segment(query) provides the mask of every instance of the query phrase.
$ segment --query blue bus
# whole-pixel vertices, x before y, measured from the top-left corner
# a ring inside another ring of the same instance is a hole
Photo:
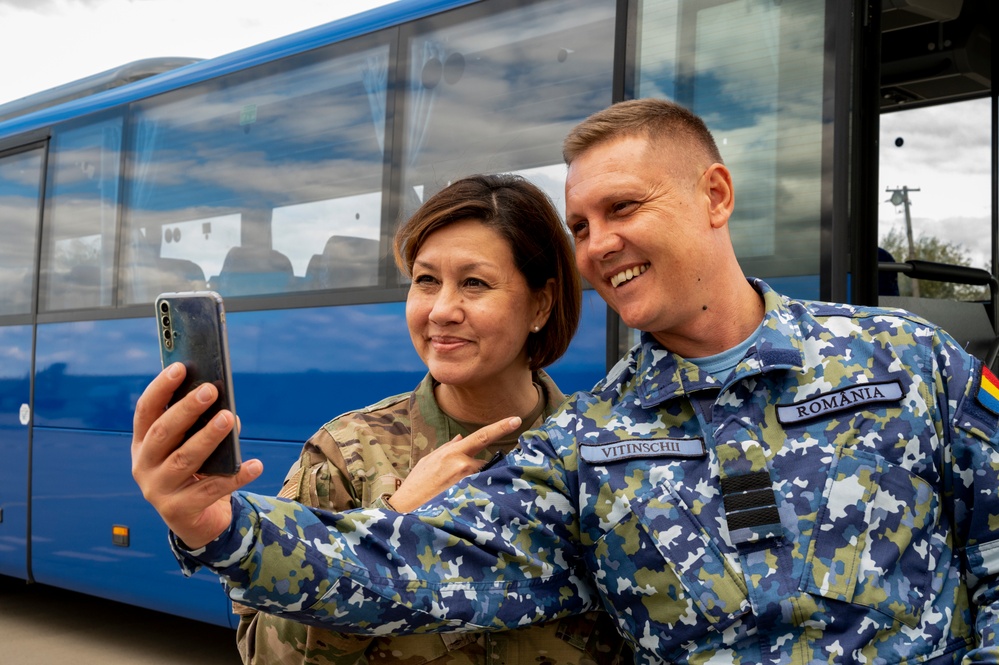
[[[877,297],[877,126],[881,111],[992,95],[989,69],[970,57],[988,1],[880,4],[861,0],[404,0],[211,60],[149,62],[0,107],[0,573],[227,626],[236,624],[220,586],[210,574],[184,581],[166,546],[166,529],[131,480],[129,449],[134,402],[159,368],[153,300],[162,291],[212,288],[225,296],[244,456],[263,459],[267,472],[250,489],[274,494],[305,439],[332,416],[414,387],[426,371],[411,347],[404,319],[405,282],[390,258],[393,229],[426,197],[457,177],[476,172],[518,172],[538,184],[563,205],[561,139],[576,122],[617,100],[662,95],[684,103],[708,120],[737,184],[740,199],[731,226],[744,269],[793,296],[872,303]],[[589,388],[635,339],[592,290],[586,290],[582,325],[569,352],[550,372],[566,391]],[[905,52],[918,29],[949,37],[933,54]]]

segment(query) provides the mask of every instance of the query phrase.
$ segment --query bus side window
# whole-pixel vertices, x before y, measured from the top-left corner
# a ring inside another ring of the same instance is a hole
[[[291,262],[285,254],[269,248],[247,247],[232,247],[227,254],[217,281],[218,291],[224,296],[232,296],[287,292],[291,288],[293,273]]]
[[[205,288],[206,284],[204,272],[200,266],[192,261],[183,259],[160,257],[152,268],[154,272],[151,282],[159,285],[153,289],[157,294],[167,291],[174,290],[186,291],[191,290],[201,290]]]
[[[0,315],[28,314],[31,310],[31,301],[34,260],[34,251],[37,228],[43,148],[0,157],[0,214],[0,230],[4,236],[0,246]]]
[[[322,254],[313,255],[306,272],[306,289],[330,289],[378,286],[378,257],[379,244],[377,240],[366,238],[334,235],[328,239]]]
[[[122,124],[121,116],[55,133],[51,144],[46,216],[43,231],[42,265],[39,306],[44,311],[112,306],[114,261],[117,232],[117,215]]]

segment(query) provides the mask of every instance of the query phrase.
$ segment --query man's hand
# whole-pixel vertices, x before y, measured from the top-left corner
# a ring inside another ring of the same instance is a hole
[[[204,383],[167,410],[168,403],[185,376],[186,369],[182,363],[174,363],[165,369],[150,383],[137,403],[133,422],[132,473],[144,496],[153,506],[176,536],[190,549],[196,549],[212,541],[228,528],[232,519],[230,494],[258,477],[264,471],[260,460],[245,461],[236,476],[197,476],[197,469],[236,424],[235,416],[229,411],[222,411],[203,429],[186,441],[182,439],[201,414],[217,399],[218,391],[213,385]]]
[[[485,462],[474,457],[492,443],[515,431],[521,424],[520,417],[511,417],[481,428],[466,438],[459,436],[441,446],[418,461],[410,473],[391,498],[391,506],[398,512],[408,512],[424,504],[430,499],[444,491],[465,477],[480,470]]]

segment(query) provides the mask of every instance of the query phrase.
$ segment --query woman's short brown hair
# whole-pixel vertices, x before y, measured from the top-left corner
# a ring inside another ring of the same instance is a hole
[[[473,219],[496,231],[508,241],[517,267],[533,292],[541,289],[553,278],[555,287],[551,312],[546,325],[538,332],[529,334],[526,346],[532,372],[549,366],[564,354],[578,326],[581,309],[581,282],[574,264],[573,248],[562,220],[548,196],[539,188],[519,175],[471,175],[452,183],[428,199],[400,228],[395,235],[394,252],[397,266],[410,278],[416,257],[425,240],[435,231],[459,221]]]

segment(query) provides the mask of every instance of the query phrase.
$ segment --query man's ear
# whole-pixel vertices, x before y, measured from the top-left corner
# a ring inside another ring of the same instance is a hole
[[[723,164],[714,163],[706,170],[702,179],[708,200],[708,210],[712,227],[719,228],[727,224],[729,218],[734,208],[734,190],[729,170]]]

